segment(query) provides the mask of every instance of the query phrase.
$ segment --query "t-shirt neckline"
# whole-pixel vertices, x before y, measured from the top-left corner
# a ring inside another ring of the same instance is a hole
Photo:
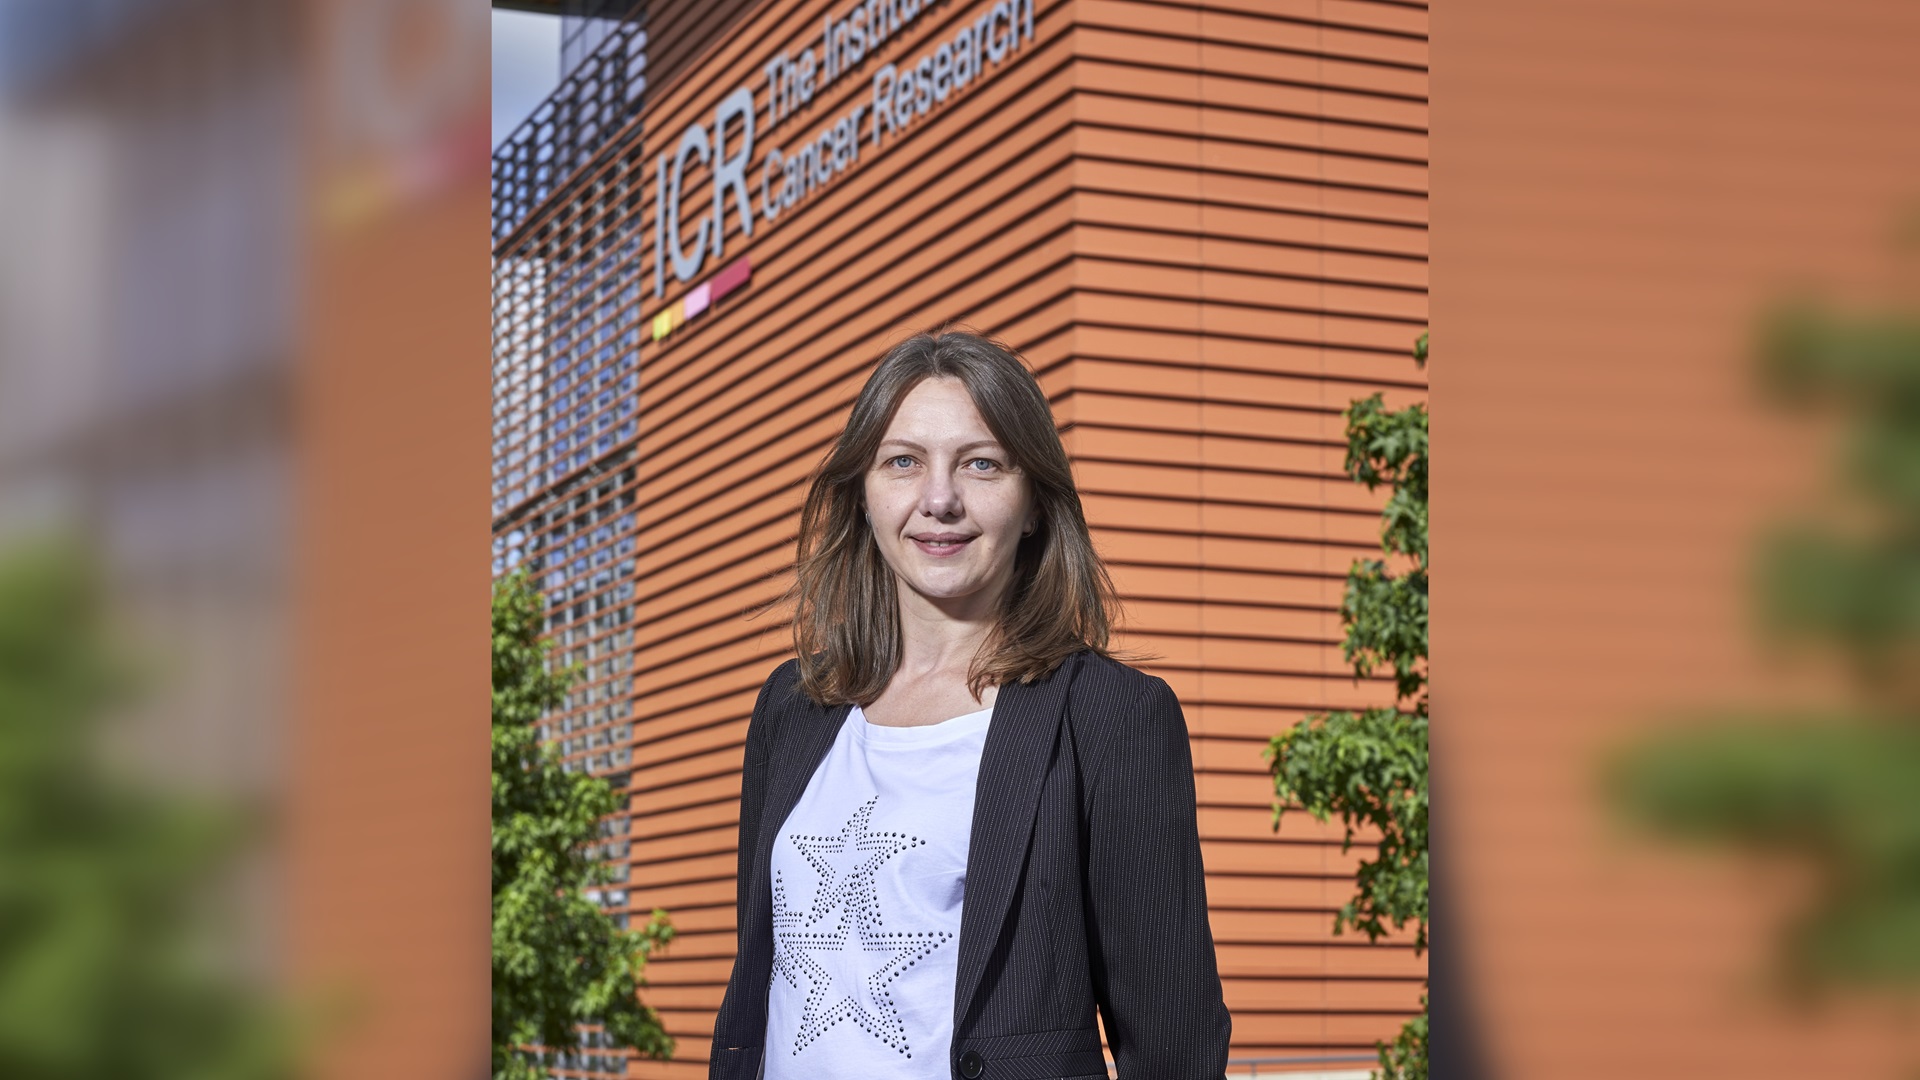
[[[932,724],[902,727],[875,724],[868,720],[860,706],[854,704],[848,723],[857,737],[870,744],[898,746],[925,746],[941,744],[972,735],[989,726],[993,710],[993,705]]]

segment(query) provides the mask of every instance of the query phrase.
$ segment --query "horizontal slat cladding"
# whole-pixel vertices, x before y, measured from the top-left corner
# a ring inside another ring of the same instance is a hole
[[[1424,966],[1403,934],[1369,946],[1363,936],[1330,934],[1331,912],[1351,894],[1353,866],[1371,847],[1341,853],[1339,832],[1296,811],[1273,830],[1270,782],[1261,753],[1270,737],[1313,712],[1390,701],[1385,680],[1354,680],[1339,653],[1338,604],[1352,559],[1377,555],[1379,498],[1345,479],[1342,411],[1351,400],[1380,390],[1393,406],[1425,398],[1424,378],[1406,356],[1426,320],[1425,13],[1396,5],[1351,5],[1332,27],[1321,4],[1221,6],[1093,0],[1080,4],[1075,137],[1077,333],[1070,443],[1097,540],[1130,604],[1128,645],[1161,657],[1151,668],[1171,683],[1188,709],[1216,939],[1238,1056],[1371,1047],[1416,1007]]]
[[[697,1078],[731,962],[740,753],[755,690],[792,645],[786,613],[773,604],[788,584],[799,502],[873,361],[904,334],[954,320],[994,332],[1029,356],[1061,420],[1092,528],[1127,603],[1125,646],[1179,693],[1191,728],[1210,906],[1238,1056],[1369,1048],[1415,1008],[1425,967],[1402,933],[1375,943],[1330,928],[1370,842],[1294,811],[1275,830],[1263,749],[1273,735],[1314,712],[1389,702],[1390,681],[1354,678],[1341,657],[1338,606],[1348,565],[1377,553],[1380,500],[1344,477],[1343,407],[1377,390],[1394,406],[1425,398],[1425,377],[1406,357],[1426,318],[1426,12],[1420,5],[1349,0],[1037,0],[1036,37],[906,130],[873,144],[864,120],[857,164],[747,236],[730,209],[720,261],[710,258],[695,283],[741,255],[752,259],[752,284],[643,350],[637,492],[630,910],[669,909],[680,937],[651,963],[645,995],[680,1043],[673,1062],[638,1062],[634,1075]],[[817,44],[823,14],[845,15],[847,1],[765,4],[706,15],[699,4],[664,0],[647,17],[669,59],[651,71],[641,223],[642,315],[649,318],[688,292],[669,271],[664,298],[653,298],[654,162],[737,85],[754,92],[758,146],[795,146],[867,99],[879,64],[910,62],[992,7],[991,2],[932,2],[910,28],[775,125],[763,63],[775,53]],[[682,227],[711,206],[710,172],[687,172]]]

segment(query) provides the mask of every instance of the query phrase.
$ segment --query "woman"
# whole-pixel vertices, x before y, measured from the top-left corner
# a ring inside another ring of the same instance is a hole
[[[1209,930],[1186,724],[1168,684],[1115,661],[1106,648],[1116,596],[1093,546],[1047,400],[1026,365],[1003,345],[967,332],[913,336],[888,352],[859,395],[847,427],[812,482],[800,522],[794,629],[797,658],[779,666],[759,692],[746,740],[740,820],[737,957],[717,1020],[709,1076],[727,1080],[1106,1077],[1097,1008],[1122,1078],[1221,1077],[1230,1033]]]

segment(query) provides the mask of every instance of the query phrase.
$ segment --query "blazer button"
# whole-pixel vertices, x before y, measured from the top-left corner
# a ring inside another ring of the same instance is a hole
[[[968,1080],[977,1080],[982,1074],[984,1070],[984,1061],[977,1052],[969,1050],[961,1056],[958,1063],[961,1076]]]

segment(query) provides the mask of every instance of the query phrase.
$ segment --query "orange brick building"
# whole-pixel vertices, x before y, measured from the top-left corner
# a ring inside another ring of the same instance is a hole
[[[496,571],[528,562],[549,593],[554,648],[590,675],[549,732],[574,764],[626,783],[632,802],[604,852],[632,869],[607,902],[623,912],[667,908],[680,936],[649,968],[648,1000],[680,1043],[673,1063],[635,1062],[631,1076],[704,1076],[707,1040],[732,959],[738,768],[754,692],[791,646],[782,612],[758,610],[783,590],[803,488],[875,360],[902,335],[955,320],[994,333],[1027,355],[1054,404],[1098,544],[1128,605],[1123,646],[1160,657],[1146,666],[1179,692],[1192,730],[1214,935],[1234,1027],[1234,1060],[1271,1070],[1355,1071],[1417,1006],[1426,964],[1402,942],[1329,934],[1363,845],[1343,857],[1337,832],[1297,815],[1273,833],[1265,740],[1312,711],[1389,701],[1387,681],[1355,682],[1340,655],[1338,605],[1349,562],[1378,548],[1378,500],[1344,478],[1341,409],[1378,389],[1395,405],[1425,397],[1424,375],[1407,357],[1427,315],[1427,13],[1422,5],[1354,0],[1181,3],[1134,0],[820,0],[700,3],[654,0],[615,35],[591,81],[575,71],[570,110],[535,115],[521,144],[496,153]]]

